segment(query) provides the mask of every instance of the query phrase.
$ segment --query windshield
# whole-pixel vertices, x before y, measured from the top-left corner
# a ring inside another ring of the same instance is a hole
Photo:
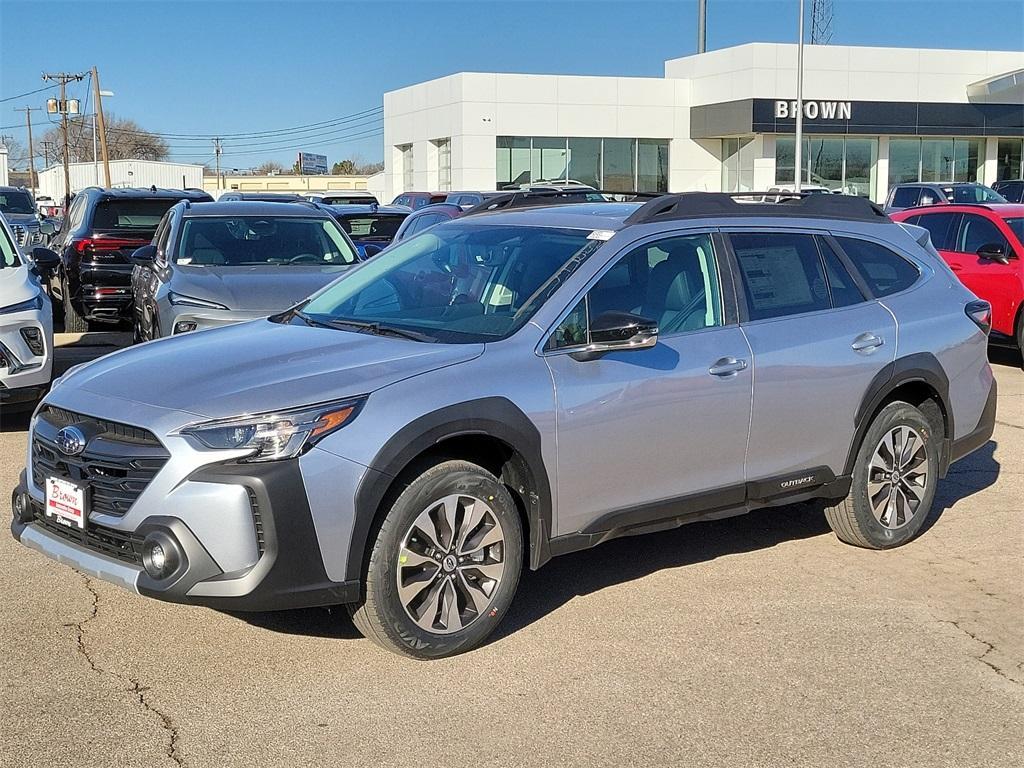
[[[312,265],[345,265],[355,263],[357,259],[353,249],[333,220],[317,218],[244,216],[246,217],[194,217],[185,219],[175,260],[176,264],[197,266]]]
[[[361,215],[363,214],[338,217],[338,223],[353,239],[374,241],[373,240],[389,242],[394,236],[406,215],[383,214]]]
[[[525,324],[564,279],[602,243],[588,238],[589,230],[477,225],[455,223],[426,232],[392,247],[315,296],[301,309],[303,317],[313,323],[345,327],[345,321],[354,322],[373,332],[388,328],[412,332],[425,339],[456,343],[476,343],[503,339]]]
[[[1024,217],[1016,217],[1014,218],[1009,218],[1005,219],[1007,224],[1021,243],[1024,243]]]
[[[981,185],[975,186],[967,185],[969,186],[958,186],[952,187],[952,195],[954,203],[1006,203],[1006,199],[992,189]],[[951,191],[947,189],[947,194]]]
[[[17,250],[5,227],[0,226],[0,268],[12,267],[20,265],[20,261]]]
[[[31,197],[26,191],[8,189],[10,190],[0,191],[0,212],[11,214],[36,214]]]

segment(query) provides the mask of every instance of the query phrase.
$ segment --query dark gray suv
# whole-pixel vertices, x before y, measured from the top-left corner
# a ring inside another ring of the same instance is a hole
[[[926,229],[895,224],[864,198],[824,195],[747,205],[717,194],[665,195],[646,204],[592,203],[510,209],[461,217],[393,245],[306,300],[274,317],[132,347],[76,369],[59,379],[33,418],[28,466],[14,495],[14,537],[55,559],[149,597],[239,611],[347,603],[358,629],[385,647],[421,659],[467,651],[484,640],[509,610],[523,568],[612,539],[799,501],[817,501],[839,539],[876,550],[902,545],[922,530],[940,480],[953,462],[989,441],[995,418],[995,382],[986,356],[991,310],[963,287],[930,246]]]

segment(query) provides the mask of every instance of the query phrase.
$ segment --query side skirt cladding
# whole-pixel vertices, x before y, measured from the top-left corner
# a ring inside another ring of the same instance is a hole
[[[502,467],[502,479],[515,491],[527,517],[529,545],[529,565],[534,570],[551,558],[549,540],[551,529],[552,506],[550,484],[542,457],[540,433],[527,416],[510,400],[500,397],[473,400],[447,407],[418,418],[394,434],[378,453],[371,465],[377,471],[364,477],[356,493],[356,513],[347,561],[346,579],[361,579],[372,536],[383,514],[383,506],[395,489],[414,479],[409,471],[419,457],[437,450],[441,443],[454,438],[478,436],[498,440],[508,448],[509,459]]]

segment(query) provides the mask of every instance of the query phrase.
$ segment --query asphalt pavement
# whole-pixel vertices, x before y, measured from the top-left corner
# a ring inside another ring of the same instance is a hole
[[[986,766],[1024,765],[1024,376],[1018,356],[993,351],[1000,392],[994,440],[954,468],[940,487],[926,531],[909,545],[887,553],[862,550],[839,543],[821,516],[805,507],[781,508],[619,541],[559,559],[523,578],[512,612],[489,643],[463,656],[424,664],[390,655],[358,636],[344,610],[310,610],[247,615],[156,602],[87,577],[0,536],[0,766],[496,766]],[[27,418],[3,418],[0,434],[0,488],[7,494],[24,462]],[[105,350],[82,342],[61,350],[62,363]]]

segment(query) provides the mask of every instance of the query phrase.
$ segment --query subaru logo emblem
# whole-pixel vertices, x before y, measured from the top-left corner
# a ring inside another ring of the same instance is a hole
[[[69,426],[61,429],[57,434],[55,442],[59,450],[66,455],[70,456],[74,456],[82,453],[86,446],[86,437],[80,428],[74,426]]]

